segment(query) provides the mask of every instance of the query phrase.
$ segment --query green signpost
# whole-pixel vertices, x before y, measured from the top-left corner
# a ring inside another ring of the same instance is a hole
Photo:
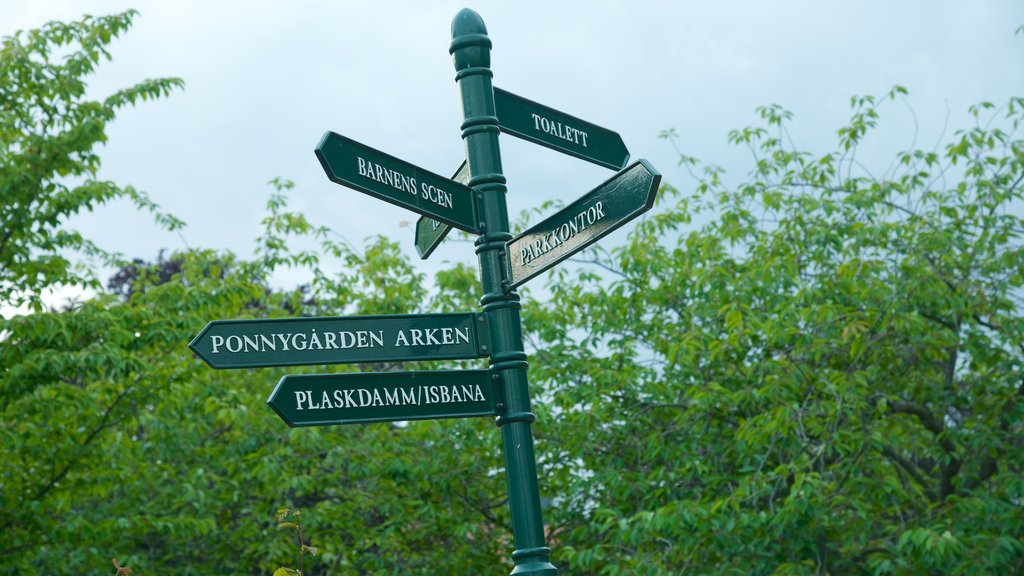
[[[479,358],[487,356],[487,320],[485,315],[472,313],[329,317],[211,321],[188,346],[210,366],[216,369],[396,361]]]
[[[421,258],[426,259],[440,244],[452,227],[426,216],[421,216],[416,225],[415,234],[415,246]],[[469,178],[468,165],[464,161],[453,176],[452,180],[468,186]]]
[[[266,402],[290,427],[393,421],[490,416],[495,414],[495,385],[490,370],[476,370],[300,375],[283,376]]]
[[[514,546],[512,575],[557,576],[545,543],[532,430],[533,421],[520,316],[520,298],[514,288],[555,265],[651,208],[662,177],[645,159],[625,167],[629,154],[617,133],[493,87],[490,66],[491,42],[479,14],[466,8],[454,18],[450,48],[462,101],[466,161],[450,180],[329,131],[314,150],[330,180],[423,215],[416,227],[416,249],[426,259],[453,226],[478,235],[476,243],[482,290],[481,313],[471,313],[211,321],[188,346],[214,369],[337,363],[489,358],[490,368],[477,370],[304,375],[291,375],[281,378],[267,403],[290,427],[493,415],[502,437]],[[621,172],[514,239],[510,233],[498,136],[502,131]]]
[[[652,207],[662,176],[645,160],[639,160],[590,192],[513,239],[506,243],[511,284],[516,287],[590,245]]]
[[[615,170],[625,167],[629,153],[619,134],[588,122],[498,88],[493,88],[493,94],[500,131]]]

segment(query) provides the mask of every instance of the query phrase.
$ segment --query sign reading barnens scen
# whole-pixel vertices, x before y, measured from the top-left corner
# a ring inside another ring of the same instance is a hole
[[[467,186],[436,174],[333,132],[326,132],[315,150],[316,155],[330,180],[337,183],[437,220],[471,233],[480,233],[471,191]]]

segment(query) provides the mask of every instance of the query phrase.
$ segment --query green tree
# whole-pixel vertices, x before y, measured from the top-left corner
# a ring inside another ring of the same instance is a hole
[[[0,220],[5,224],[0,232],[0,302],[18,305],[27,302],[39,311],[41,290],[58,285],[86,285],[98,288],[96,277],[87,266],[75,265],[75,255],[96,258],[108,265],[117,263],[117,258],[66,226],[69,217],[119,198],[128,199],[139,208],[153,212],[158,222],[169,229],[178,228],[182,222],[158,211],[156,206],[142,191],[95,179],[101,161],[95,148],[106,141],[105,129],[121,108],[143,100],[164,96],[184,83],[174,78],[147,80],[97,101],[86,98],[86,79],[102,59],[111,59],[107,48],[111,41],[129,28],[137,12],[129,11],[101,18],[86,17],[73,23],[52,22],[39,29],[20,32],[0,40]]]
[[[958,132],[943,149],[901,152],[890,170],[874,178],[858,163],[857,150],[868,143],[883,103],[904,93],[897,87],[886,98],[854,97],[851,123],[839,131],[838,151],[818,156],[794,148],[787,130],[792,115],[775,105],[758,110],[763,124],[731,133],[731,141],[752,151],[755,165],[746,183],[726,186],[721,169],[705,167],[692,194],[664,189],[660,212],[640,223],[621,248],[591,252],[595,273],[557,273],[549,303],[533,303],[524,320],[534,340],[533,375],[547,397],[540,432],[554,491],[565,499],[549,513],[572,574],[1015,574],[1024,569],[1024,322],[1021,312],[1024,278],[1022,187],[1024,180],[1024,99],[1015,98],[999,109],[988,103],[970,109],[977,125]]]
[[[731,139],[755,153],[748,181],[728,186],[720,168],[705,167],[691,192],[665,187],[658,209],[639,222],[621,248],[590,250],[583,269],[559,268],[544,302],[524,297],[543,496],[554,560],[568,574],[1014,574],[1024,567],[1024,439],[1021,209],[1024,178],[1023,100],[972,108],[977,123],[937,150],[909,150],[877,178],[858,167],[857,149],[869,144],[882,104],[902,94],[899,88],[883,99],[858,98],[835,152],[815,156],[790,145],[788,112],[776,106],[760,109],[762,125],[734,132]],[[395,369],[390,365],[213,371],[185,347],[210,319],[464,311],[479,305],[477,271],[456,265],[427,280],[390,240],[373,237],[357,248],[286,208],[285,181],[276,181],[253,259],[199,249],[123,265],[105,293],[73,307],[0,321],[0,571],[5,573],[108,574],[111,558],[141,574],[265,573],[295,562],[295,544],[281,537],[273,511],[301,508],[303,543],[319,552],[302,560],[306,574],[482,574],[508,570],[511,545],[499,433],[487,419],[289,429],[264,405],[273,384],[285,373]],[[96,272],[76,269],[50,249],[101,253],[55,219],[4,211],[11,228],[0,283],[9,302],[56,283],[96,282]],[[60,170],[41,173],[36,206],[83,207],[117,195],[80,196],[59,184]],[[294,290],[271,290],[268,278],[287,265],[306,269],[312,282]],[[4,141],[30,142],[32,131],[11,123]],[[317,250],[291,250],[295,236],[320,242]],[[452,368],[473,362],[415,363],[404,368]],[[32,158],[17,145],[7,155],[31,168]],[[19,182],[13,161],[5,162],[4,183]],[[65,163],[97,161],[90,147]],[[68,38],[63,24],[38,33]],[[38,56],[17,65],[31,72]]]
[[[0,451],[0,484],[4,485],[1,522],[8,528],[0,559],[3,568],[54,574],[94,573],[115,558],[142,574],[268,573],[294,560],[294,546],[280,539],[272,513],[280,507],[303,508],[305,543],[318,549],[317,558],[307,558],[305,573],[357,574],[374,573],[427,574],[500,563],[507,516],[496,431],[490,421],[418,422],[403,427],[386,424],[337,428],[289,429],[264,404],[273,385],[284,373],[391,369],[395,366],[316,367],[281,370],[214,371],[193,356],[184,345],[211,319],[412,312],[467,307],[479,294],[465,291],[473,272],[461,266],[442,274],[432,295],[394,243],[371,238],[361,250],[333,240],[329,232],[286,210],[281,192],[272,195],[253,262],[201,250],[173,254],[151,265],[137,262],[116,275],[115,293],[101,295],[67,311],[50,311],[14,318],[0,325],[9,335],[0,344],[0,395],[5,426]],[[268,290],[267,278],[280,266],[309,266],[315,282],[299,291]],[[294,235],[321,239],[323,253],[337,256],[344,264],[342,273],[325,273],[315,252],[291,252],[287,246]]]
[[[854,171],[856,148],[869,137],[881,101],[860,97],[835,153],[812,157],[784,145],[789,114],[775,106],[761,109],[764,126],[736,131],[732,139],[757,154],[749,183],[725,186],[720,169],[708,168],[691,194],[665,188],[659,210],[638,224],[620,249],[590,251],[594,272],[558,271],[549,302],[525,299],[542,484],[554,557],[571,574],[1011,574],[1024,563],[1021,396],[1021,191],[1024,145],[1018,133],[1023,102],[977,107],[978,126],[959,132],[942,152],[910,151],[880,180]],[[275,532],[274,509],[302,507],[307,544],[320,552],[305,569],[309,574],[486,573],[507,565],[509,523],[497,430],[485,419],[288,430],[262,403],[283,370],[212,371],[183,348],[210,318],[469,310],[479,297],[474,270],[460,265],[437,275],[432,291],[392,242],[376,237],[357,250],[286,209],[284,195],[273,194],[254,261],[196,250],[126,272],[131,285],[70,310],[35,314],[5,323],[10,336],[0,344],[5,428],[0,473],[4,487],[3,525],[12,527],[0,564],[62,575],[87,573],[114,557],[140,571],[267,573],[294,560],[294,549]],[[279,266],[308,266],[315,281],[299,291],[268,291],[265,279]],[[295,253],[287,248],[295,234],[318,238],[321,250]],[[286,373],[394,369],[394,365],[289,369]],[[340,273],[327,273],[320,254],[341,258]],[[693,225],[701,212],[711,223]]]

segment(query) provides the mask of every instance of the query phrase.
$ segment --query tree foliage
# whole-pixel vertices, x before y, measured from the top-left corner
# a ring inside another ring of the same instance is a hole
[[[741,185],[729,185],[722,170],[683,156],[682,164],[699,173],[692,189],[663,188],[658,209],[634,226],[624,246],[589,250],[576,268],[562,267],[550,277],[550,299],[523,298],[541,484],[553,560],[568,574],[831,574],[836,575],[1013,574],[1024,569],[1024,323],[1021,315],[1024,154],[1024,99],[972,108],[976,125],[959,132],[942,148],[902,152],[887,172],[873,176],[859,165],[857,150],[869,144],[885,103],[902,95],[899,87],[883,98],[854,97],[851,123],[839,131],[836,151],[818,156],[793,147],[788,132],[792,115],[776,105],[760,109],[761,124],[731,133],[731,141],[753,152],[753,170]],[[487,419],[288,429],[264,403],[274,384],[285,373],[393,370],[396,364],[213,371],[185,347],[210,319],[465,311],[476,309],[480,295],[475,269],[453,265],[427,280],[389,239],[371,238],[358,248],[287,208],[288,181],[276,180],[252,259],[200,248],[122,264],[104,293],[72,307],[0,320],[0,526],[0,572],[86,575],[109,572],[111,558],[141,574],[269,573],[298,562],[304,574],[478,574],[507,572],[512,545],[499,433]],[[63,216],[47,219],[24,211],[28,201],[62,216],[117,196],[145,199],[111,184],[60,185],[60,165],[76,167],[66,175],[89,176],[99,161],[90,144],[49,165],[29,154],[31,142],[54,147],[61,133],[102,135],[103,104],[82,104],[60,104],[43,132],[21,119],[5,125],[4,187],[15,191],[21,165],[40,186],[18,188],[17,202],[0,199],[10,229],[0,254],[0,301],[14,302],[56,283],[95,281],[50,249],[99,250],[63,227]],[[130,22],[131,13],[18,35],[4,44],[4,74],[41,79],[38,55],[15,65],[7,54],[71,41],[98,51]],[[270,288],[271,275],[285,266],[305,269],[312,281],[291,291]],[[302,509],[301,539],[285,538],[274,512]],[[16,111],[49,102],[3,86]],[[403,369],[455,368],[479,361],[404,364]],[[316,249],[291,249],[297,236],[319,243]]]
[[[117,276],[117,293],[94,298],[66,311],[51,311],[13,318],[0,326],[9,335],[0,344],[2,414],[6,421],[0,476],[4,497],[1,522],[9,528],[0,553],[0,565],[13,570],[35,569],[48,574],[88,574],[114,557],[141,573],[172,571],[179,574],[268,573],[294,559],[294,548],[275,534],[274,509],[302,507],[305,544],[319,549],[316,559],[306,556],[306,573],[382,573],[433,574],[453,558],[480,566],[500,561],[506,517],[503,480],[493,473],[501,461],[498,445],[479,438],[493,438],[493,426],[485,420],[289,430],[265,405],[266,396],[285,370],[212,371],[183,346],[211,319],[367,313],[422,312],[465,300],[468,269],[450,270],[429,299],[420,276],[392,242],[372,238],[361,252],[331,239],[302,216],[285,211],[283,195],[273,193],[259,246],[277,245],[252,262],[200,249],[171,255],[150,266],[137,262]],[[294,234],[323,238],[323,253],[338,254],[350,269],[338,274],[323,273],[316,256],[290,252],[285,245]],[[267,278],[279,265],[313,265],[315,285],[294,291],[268,290]],[[327,370],[387,370],[395,366],[366,365]],[[287,373],[324,371],[319,368],[291,369]]]
[[[29,302],[35,310],[41,309],[40,290],[57,285],[89,285],[97,288],[96,279],[87,267],[75,266],[73,255],[96,257],[105,264],[117,264],[117,259],[66,225],[69,217],[121,198],[132,201],[137,207],[153,212],[158,222],[171,230],[182,225],[180,221],[158,211],[156,205],[141,191],[96,178],[100,162],[96,146],[106,141],[106,128],[120,109],[144,100],[161,97],[184,83],[172,78],[146,80],[96,101],[86,97],[86,79],[103,59],[110,59],[109,43],[127,30],[137,13],[132,11],[100,18],[87,17],[72,23],[51,22],[40,29],[19,32],[0,41],[0,219],[5,224],[0,232],[0,302],[18,304]]]
[[[1022,199],[1024,99],[1015,98],[999,109],[987,103],[971,109],[977,125],[959,132],[943,149],[904,151],[885,174],[874,177],[859,166],[855,152],[869,141],[883,102],[904,92],[898,87],[885,98],[854,97],[851,123],[839,131],[838,151],[820,156],[794,149],[787,131],[791,114],[775,106],[760,109],[761,125],[733,132],[729,139],[753,152],[754,168],[747,182],[729,187],[716,167],[706,168],[692,194],[668,189],[663,211],[639,224],[625,246],[592,256],[602,274],[558,274],[549,304],[536,304],[526,321],[535,337],[534,372],[553,402],[547,405],[548,436],[561,455],[550,460],[568,499],[554,511],[574,574],[1011,574],[1024,568],[1024,479],[1024,324],[1020,308],[1024,278]],[[692,226],[698,214],[712,219],[708,225]]]

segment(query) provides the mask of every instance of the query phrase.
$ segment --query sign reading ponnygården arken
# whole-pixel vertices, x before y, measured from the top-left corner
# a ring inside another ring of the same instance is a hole
[[[213,321],[189,344],[190,348],[213,368],[236,368],[423,360],[480,358],[487,356],[487,321],[485,315],[473,313],[327,317]]]

